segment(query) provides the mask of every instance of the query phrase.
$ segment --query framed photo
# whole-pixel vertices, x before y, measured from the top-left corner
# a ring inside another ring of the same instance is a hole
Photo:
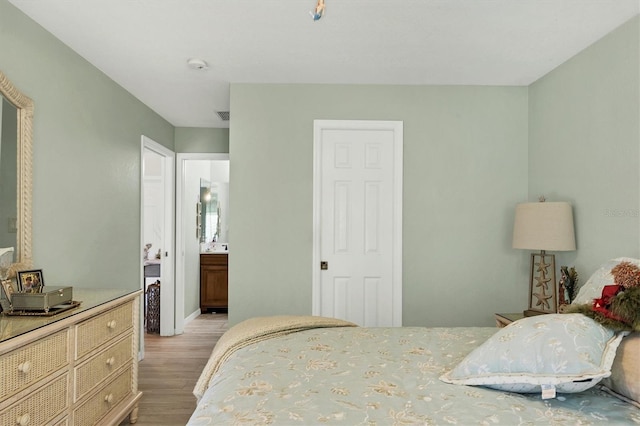
[[[31,293],[37,293],[41,292],[44,285],[42,270],[39,269],[37,270],[19,271],[17,274],[17,279],[18,287],[20,292]]]

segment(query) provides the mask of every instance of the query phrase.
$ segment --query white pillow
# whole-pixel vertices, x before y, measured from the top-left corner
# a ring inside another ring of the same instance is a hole
[[[614,284],[614,278],[610,270],[622,262],[629,262],[640,266],[640,259],[621,257],[620,258],[612,259],[606,262],[597,269],[585,283],[585,284],[580,287],[576,298],[570,303],[575,305],[582,304],[591,304],[595,298],[600,298],[602,295],[602,290],[604,286]]]
[[[602,379],[610,375],[617,348],[626,332],[616,333],[606,328],[590,318],[581,314],[550,314],[523,318],[501,329],[484,343],[473,351],[451,371],[441,376],[441,380],[448,383],[463,385],[480,385],[499,390],[522,393],[540,392],[543,385],[555,386],[555,391],[562,393],[571,393],[580,392],[594,386]]]

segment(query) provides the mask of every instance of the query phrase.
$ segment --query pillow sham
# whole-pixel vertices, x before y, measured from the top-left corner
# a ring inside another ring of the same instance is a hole
[[[579,289],[575,299],[571,303],[572,305],[591,304],[595,298],[600,298],[602,294],[602,290],[604,286],[614,284],[614,278],[610,270],[623,261],[630,262],[640,266],[640,260],[638,259],[623,257],[612,259],[606,262],[599,267]]]
[[[611,369],[611,376],[602,380],[602,385],[612,392],[616,396],[640,408],[640,333],[632,333],[623,339],[619,347]]]
[[[565,393],[581,392],[596,385],[602,379],[610,375],[617,348],[626,332],[616,333],[604,327],[589,317],[577,314],[549,314],[523,318],[510,324],[500,330],[466,357],[454,369],[439,377],[443,382],[462,385],[480,385],[499,390],[522,393],[533,393],[548,389],[552,398],[556,392]]]

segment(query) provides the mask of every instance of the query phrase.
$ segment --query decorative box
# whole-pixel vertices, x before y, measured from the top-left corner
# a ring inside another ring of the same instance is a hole
[[[66,286],[66,287],[44,286],[42,292],[38,293],[13,293],[11,297],[12,311],[42,311],[47,312],[55,306],[69,304],[72,302],[72,287]]]

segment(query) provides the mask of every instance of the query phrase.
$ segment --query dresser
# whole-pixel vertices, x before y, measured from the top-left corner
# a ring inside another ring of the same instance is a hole
[[[131,424],[137,421],[138,402],[142,395],[138,390],[138,359],[140,291],[117,289],[91,289],[73,288],[73,299],[82,302],[79,307],[50,317],[30,317],[0,316],[0,425],[36,426],[41,425],[87,426],[92,425],[117,425],[129,416]]]
[[[225,311],[228,307],[228,253],[210,253],[210,254],[200,254],[200,308],[202,313],[206,313],[209,309]]]

